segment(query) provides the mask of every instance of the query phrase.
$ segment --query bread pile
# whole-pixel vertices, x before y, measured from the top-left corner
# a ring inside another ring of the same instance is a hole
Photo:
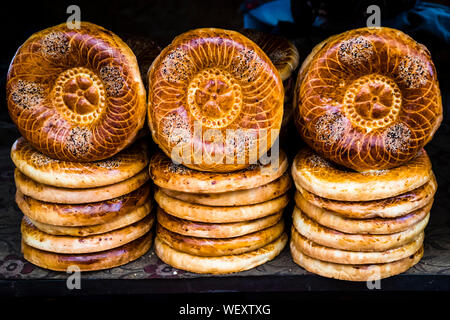
[[[442,106],[435,69],[428,51],[401,31],[385,28],[362,28],[331,37],[315,47],[301,68],[296,86],[295,104],[296,122],[299,132],[310,147],[299,151],[292,165],[292,175],[297,189],[290,247],[294,261],[307,270],[331,278],[356,281],[376,280],[404,272],[418,262],[423,254],[424,230],[428,222],[433,199],[437,186],[427,154],[423,147],[432,137],[442,119]]]
[[[112,33],[98,26],[83,22],[80,29],[71,30],[64,24],[41,31],[31,36],[19,49],[11,64],[8,74],[7,92],[9,113],[22,135],[14,144],[11,151],[11,157],[15,165],[16,203],[24,215],[21,226],[22,238],[22,249],[25,259],[38,266],[52,270],[65,271],[71,266],[77,266],[82,272],[115,267],[136,259],[149,250],[152,242],[151,229],[155,218],[151,215],[152,199],[148,170],[149,156],[145,142],[135,140],[145,121],[146,106],[144,89],[135,56],[123,41]]]
[[[287,170],[289,161],[284,153],[280,153],[280,162],[276,165],[254,165],[246,169],[230,173],[217,173],[196,171],[179,164],[174,164],[165,154],[159,153],[151,158],[150,169],[151,177],[158,188],[155,192],[155,199],[159,206],[157,213],[157,224],[155,244],[155,252],[164,262],[177,268],[197,273],[225,274],[250,269],[271,260],[281,252],[287,242],[282,213],[289,200],[288,190],[292,184]]]

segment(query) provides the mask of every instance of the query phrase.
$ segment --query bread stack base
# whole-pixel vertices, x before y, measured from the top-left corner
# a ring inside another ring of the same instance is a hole
[[[288,166],[286,157],[283,153],[275,170],[258,166],[231,173],[214,173],[197,171],[173,164],[169,158],[162,154],[157,154],[151,159],[150,172],[154,183],[160,187],[155,192],[155,199],[159,206],[157,216],[157,226],[155,244],[155,252],[162,261],[176,268],[196,273],[224,274],[248,270],[273,259],[280,253],[287,243],[287,235],[285,231],[282,212],[289,200],[287,193],[291,185],[290,177],[286,171]]]
[[[24,215],[21,225],[22,241],[22,250],[25,259],[38,266],[57,271],[66,271],[68,267],[75,266],[81,271],[91,271],[110,268],[122,265],[138,258],[150,249],[152,243],[151,228],[155,220],[152,214],[152,199],[147,168],[148,160],[146,144],[139,142],[109,159],[88,163],[77,163],[52,159],[33,149],[22,137],[12,147],[11,157],[16,166],[15,175],[16,189],[16,203]]]
[[[357,281],[377,280],[404,272],[419,262],[423,255],[424,230],[428,222],[435,192],[437,187],[429,159],[424,150],[417,155],[412,161],[394,169],[361,173],[335,166],[307,148],[298,153],[292,166],[292,174],[297,190],[295,197],[296,206],[293,213],[292,235],[290,245],[292,257],[296,263],[311,272],[327,277],[344,280]]]

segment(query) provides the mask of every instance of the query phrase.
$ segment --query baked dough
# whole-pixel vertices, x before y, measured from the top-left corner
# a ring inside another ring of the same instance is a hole
[[[322,156],[338,164],[359,171],[390,169],[411,161],[432,138],[442,120],[442,104],[436,70],[429,51],[423,46],[399,30],[381,27],[355,29],[331,37],[316,46],[304,62],[299,72],[294,95],[294,106],[295,120],[298,130],[306,143]]]
[[[236,255],[255,250],[264,246],[280,237],[284,230],[284,224],[283,220],[279,220],[279,222],[272,226],[259,231],[241,236],[229,238],[217,238],[213,239],[188,236],[178,234],[170,231],[158,224],[156,234],[159,239],[174,249],[186,253],[199,256],[217,256]]]
[[[274,199],[261,203],[243,206],[225,207],[216,207],[206,206],[185,202],[168,196],[158,188],[155,192],[155,199],[159,206],[166,212],[181,219],[211,223],[223,223],[238,222],[252,220],[268,216],[278,212],[285,208],[289,201],[289,195],[286,194]]]
[[[423,219],[411,227],[403,231],[391,234],[379,234],[375,235],[367,234],[353,234],[343,233],[320,225],[309,218],[295,206],[293,214],[293,225],[299,233],[308,239],[320,245],[337,249],[352,251],[384,251],[397,248],[412,241],[424,230],[429,220],[429,214]]]
[[[393,218],[381,218],[359,219],[353,219],[344,217],[334,212],[315,206],[304,199],[301,194],[297,192],[295,195],[295,202],[298,208],[311,219],[321,225],[341,232],[355,234],[390,234],[403,231],[413,226],[425,218],[430,212],[433,201],[432,201],[423,207],[405,215]]]
[[[23,242],[30,246],[44,251],[68,254],[77,254],[97,252],[107,250],[121,246],[134,240],[144,235],[151,229],[154,219],[151,215],[147,215],[146,217],[131,225],[101,234],[82,237],[53,235],[44,232],[39,230],[30,222],[26,216],[22,219],[21,228]]]
[[[61,24],[35,33],[19,48],[11,63],[7,77],[7,103],[10,116],[24,138],[32,144],[36,149],[54,159],[71,161],[90,162],[105,159],[111,157],[132,143],[145,122],[146,106],[146,94],[135,56],[128,46],[114,33],[91,23],[81,22],[80,29],[69,29],[66,23]]]
[[[393,197],[413,190],[427,183],[433,176],[430,159],[424,149],[423,149],[409,162],[401,166],[388,170],[370,171],[365,173],[361,173],[344,169],[333,164],[315,153],[310,148],[306,148],[299,151],[293,162],[291,171],[295,184],[318,196],[333,200],[352,201],[366,201],[382,199]]]
[[[151,201],[142,206],[135,208],[129,212],[103,224],[84,226],[57,226],[43,223],[36,221],[29,217],[27,217],[30,222],[40,230],[51,235],[64,235],[82,237],[101,234],[105,233],[125,227],[143,219],[145,217],[150,214],[152,208]]]
[[[284,91],[282,81],[278,71],[264,52],[253,42],[238,32],[214,28],[204,28],[189,31],[178,36],[161,53],[154,61],[149,71],[148,117],[153,139],[170,159],[177,158],[181,163],[190,168],[203,171],[228,172],[242,169],[253,163],[272,147],[278,135],[282,123]]]
[[[423,255],[423,246],[417,252],[410,256],[390,263],[370,264],[353,265],[345,264],[340,264],[318,260],[310,257],[300,251],[291,242],[291,254],[295,263],[296,263],[308,271],[322,276],[341,280],[356,281],[373,281],[393,276],[404,272],[419,262]]]
[[[46,269],[67,272],[70,267],[77,266],[82,271],[92,271],[108,269],[123,265],[137,259],[146,253],[150,248],[153,240],[152,233],[150,232],[137,239],[119,247],[104,251],[84,254],[62,254],[44,251],[35,248],[28,245],[22,241],[22,252],[25,259],[33,264]]]
[[[97,225],[106,223],[131,211],[138,207],[151,202],[150,195],[150,184],[147,183],[132,192],[119,197],[104,201],[84,204],[59,204],[40,201],[24,195],[18,189],[16,193],[15,200],[20,210],[27,216],[36,221],[46,224],[61,226],[86,226]]]
[[[258,31],[254,29],[243,29],[241,33],[257,44],[268,56],[280,74],[282,81],[284,81],[290,77],[292,73],[299,66],[299,54],[297,49],[294,44],[289,41],[285,38],[275,35]]]
[[[297,250],[310,257],[316,259],[341,264],[375,264],[392,262],[406,258],[414,254],[422,247],[424,236],[423,232],[418,235],[418,237],[411,242],[399,247],[385,251],[379,252],[361,252],[341,250],[323,246],[317,244],[312,241],[305,238],[292,227],[291,242],[291,246],[295,246]]]
[[[229,238],[241,236],[262,230],[263,229],[273,226],[282,218],[282,212],[279,212],[266,217],[247,221],[228,223],[205,223],[192,221],[181,219],[166,213],[162,209],[158,207],[157,214],[158,223],[168,230],[182,235],[195,237],[210,238]]]
[[[120,182],[132,177],[141,171],[148,165],[149,161],[147,147],[144,141],[140,141],[110,158],[103,160],[84,163],[52,159],[33,148],[24,138],[19,138],[13,145],[11,151],[11,158],[17,168],[23,173],[35,181],[44,184],[57,187],[72,188],[90,188],[108,185]]]
[[[279,238],[265,246],[253,251],[237,255],[232,255],[217,257],[202,257],[180,252],[167,245],[157,237],[155,239],[155,251],[158,257],[164,262],[176,268],[196,273],[223,274],[238,272],[254,268],[271,260],[281,253],[287,242],[288,238],[285,232]]]
[[[299,193],[308,201],[314,205],[323,208],[327,210],[336,212],[345,217],[356,219],[367,219],[379,217],[384,218],[393,218],[408,214],[432,202],[437,188],[437,183],[433,174],[431,180],[419,187],[411,191],[390,198],[370,201],[341,201],[324,198],[316,195],[297,185]]]
[[[251,189],[241,190],[219,193],[193,193],[174,191],[169,189],[161,188],[161,191],[173,198],[192,203],[211,206],[232,206],[249,205],[264,202],[278,197],[288,192],[291,186],[291,179],[288,172],[285,172],[281,177],[265,185]]]
[[[162,188],[183,192],[192,193],[219,193],[256,188],[267,184],[279,178],[288,168],[289,164],[286,154],[280,149],[278,161],[270,162],[264,165],[261,164],[253,165],[242,170],[228,173],[220,173],[204,172],[190,169],[182,165],[173,163],[170,158],[160,152],[155,154],[151,159],[150,164],[150,174],[154,183]]]
[[[86,189],[60,188],[38,183],[26,176],[17,169],[15,169],[14,177],[17,189],[23,194],[40,201],[67,204],[82,204],[103,201],[119,197],[135,190],[143,185],[149,178],[148,170],[146,168],[136,175],[124,181],[111,185]]]

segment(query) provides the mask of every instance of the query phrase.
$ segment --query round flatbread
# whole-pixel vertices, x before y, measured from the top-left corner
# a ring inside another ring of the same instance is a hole
[[[29,246],[42,250],[51,252],[72,254],[97,252],[107,250],[121,246],[140,237],[149,231],[155,218],[148,214],[145,218],[133,224],[120,229],[115,230],[102,234],[83,237],[65,236],[59,236],[48,234],[40,230],[30,222],[26,216],[22,220],[21,228],[22,236],[22,240]]]
[[[322,261],[308,256],[297,249],[295,245],[292,242],[290,246],[292,256],[295,263],[296,263],[308,271],[322,276],[341,280],[356,281],[373,281],[393,276],[404,272],[419,262],[423,255],[423,246],[417,252],[410,256],[393,262],[377,264],[364,264],[358,265],[340,264]]]
[[[166,263],[176,268],[196,273],[223,274],[238,272],[254,268],[271,260],[281,253],[287,242],[288,238],[285,232],[279,238],[263,247],[250,252],[237,255],[233,255],[217,257],[202,257],[180,252],[167,245],[157,237],[155,239],[155,252],[160,259]]]
[[[83,254],[63,254],[44,251],[30,246],[22,241],[22,252],[25,259],[33,264],[46,269],[67,272],[69,268],[78,267],[80,271],[93,271],[113,268],[128,263],[137,259],[146,253],[151,247],[153,237],[151,231],[139,238],[126,244],[106,251]]]
[[[249,205],[264,202],[278,197],[286,193],[291,188],[291,179],[287,171],[281,177],[265,185],[250,189],[219,193],[193,193],[174,191],[169,189],[161,188],[164,193],[174,198],[187,202],[210,206],[236,206]]]
[[[122,196],[108,200],[85,204],[58,204],[37,200],[23,194],[17,189],[15,200],[19,208],[25,215],[38,222],[58,226],[87,226],[104,224],[125,214],[151,201],[150,196],[151,190],[150,183],[146,183],[134,191]]]
[[[293,214],[293,224],[298,232],[308,239],[320,245],[337,249],[353,251],[384,251],[396,248],[412,241],[425,229],[429,219],[429,214],[423,219],[411,227],[403,231],[391,234],[374,235],[366,234],[353,234],[343,233],[320,225],[309,218],[295,206]]]
[[[398,167],[386,170],[370,171],[363,173],[348,170],[333,164],[324,158],[319,156],[310,149],[306,148],[300,151],[296,156],[292,165],[291,171],[295,184],[318,196],[334,200],[351,201],[366,201],[382,199],[393,197],[413,190],[427,183],[433,176],[430,159],[423,148],[411,161]]]
[[[151,201],[145,204],[132,210],[126,214],[118,217],[103,224],[87,226],[56,226],[39,222],[28,217],[29,221],[40,230],[51,235],[66,235],[70,236],[83,237],[102,234],[128,226],[143,219],[145,217],[150,214],[152,208]],[[153,224],[153,220],[152,222],[149,224]]]
[[[158,238],[166,244],[175,249],[182,252],[198,256],[217,256],[236,255],[255,250],[264,246],[281,236],[284,230],[284,223],[281,219],[277,224],[262,230],[249,234],[237,237],[220,239],[203,238],[181,235],[170,231],[158,224],[156,233]]]
[[[297,192],[295,195],[295,202],[298,208],[311,219],[321,225],[341,232],[353,234],[390,234],[400,232],[410,228],[425,218],[429,213],[432,206],[432,201],[423,207],[405,215],[394,218],[381,218],[359,219],[353,219],[344,217],[334,212],[315,206],[303,198],[301,194]]]
[[[103,160],[83,163],[59,160],[52,159],[33,148],[30,143],[23,138],[19,138],[13,145],[11,151],[11,158],[18,169],[27,176],[39,183],[57,187],[70,188],[92,188],[114,184],[125,180],[137,174],[141,171],[148,165],[149,161],[147,146],[145,142],[141,140],[110,158]]]
[[[241,236],[262,230],[263,229],[273,226],[282,218],[282,212],[279,212],[266,217],[248,221],[229,223],[205,223],[192,221],[181,219],[166,213],[162,209],[158,207],[157,214],[158,223],[168,230],[182,235],[195,237],[208,238],[229,238]]]
[[[424,232],[420,233],[418,237],[411,242],[399,247],[385,251],[379,252],[361,252],[342,250],[322,246],[304,237],[292,227],[291,242],[291,246],[294,245],[296,249],[312,258],[325,261],[341,264],[375,264],[392,262],[406,258],[412,255],[422,247],[424,236]]]
[[[163,210],[172,215],[182,219],[210,223],[223,223],[238,222],[252,220],[268,216],[278,212],[287,206],[289,199],[289,195],[286,194],[272,200],[257,204],[244,206],[224,207],[218,207],[206,206],[185,202],[168,196],[158,188],[155,192],[155,199],[158,204]]]
[[[316,195],[297,185],[298,190],[305,199],[314,205],[339,214],[346,217],[356,219],[364,219],[380,217],[383,218],[393,218],[405,215],[425,206],[432,201],[437,189],[437,183],[433,173],[431,180],[423,185],[411,191],[401,194],[397,196],[384,199],[368,201],[341,201],[324,198]]]
[[[131,192],[142,186],[146,182],[149,180],[148,170],[146,168],[136,175],[124,181],[111,185],[101,187],[85,189],[60,188],[38,183],[25,175],[16,169],[14,174],[16,186],[21,193],[35,199],[46,202],[68,204],[80,204],[104,201],[122,196]]]
[[[177,191],[191,193],[219,193],[250,189],[256,188],[267,184],[277,179],[287,170],[289,165],[286,154],[281,149],[278,157],[274,157],[266,165],[258,164],[252,165],[242,170],[227,173],[211,172],[206,172],[190,169],[180,164],[173,163],[172,160],[161,152],[156,153],[151,159],[150,164],[150,175],[155,184],[162,188]]]

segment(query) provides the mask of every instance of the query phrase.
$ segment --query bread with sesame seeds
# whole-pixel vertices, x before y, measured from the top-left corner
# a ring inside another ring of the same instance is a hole
[[[230,172],[245,168],[254,163],[275,144],[282,123],[284,92],[282,80],[278,71],[271,61],[259,46],[238,32],[214,28],[203,28],[189,31],[175,38],[169,46],[165,48],[155,60],[149,70],[148,119],[153,138],[166,155],[192,169],[203,171],[220,172]]]
[[[7,76],[7,103],[10,116],[22,135],[31,145],[44,154],[54,159],[81,162],[102,160],[111,157],[132,143],[145,122],[146,106],[146,94],[135,56],[129,47],[117,36],[108,30],[91,23],[81,22],[81,29],[69,29],[66,23],[61,24],[35,33],[19,48],[11,63]]]
[[[316,46],[302,64],[297,80],[294,97],[294,111],[297,128],[306,143],[318,153],[334,162],[357,171],[378,170],[393,168],[409,161],[431,140],[442,120],[442,107],[441,96],[435,68],[428,50],[401,31],[382,27],[351,30],[331,37]]]

